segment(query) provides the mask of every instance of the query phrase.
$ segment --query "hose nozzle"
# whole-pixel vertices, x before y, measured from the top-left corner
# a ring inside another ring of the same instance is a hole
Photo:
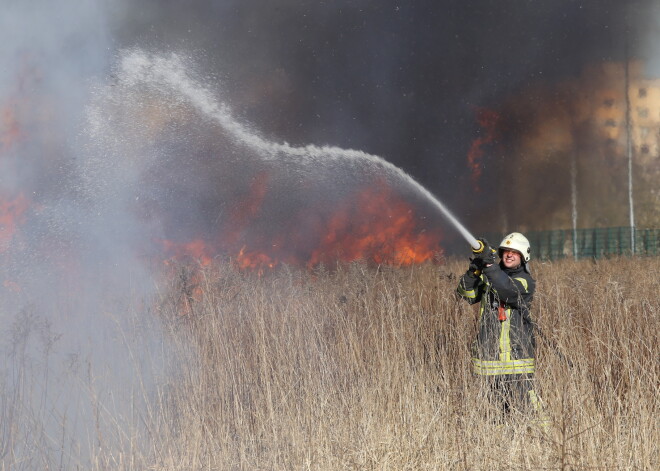
[[[473,245],[472,246],[472,252],[475,254],[479,254],[483,252],[486,246],[485,245],[483,241],[479,239],[476,239],[477,244],[478,242],[478,247],[474,248],[476,247]]]

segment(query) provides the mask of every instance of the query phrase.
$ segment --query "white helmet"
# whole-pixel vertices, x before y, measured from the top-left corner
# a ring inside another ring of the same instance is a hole
[[[525,263],[530,261],[530,254],[531,250],[529,241],[525,236],[518,232],[514,232],[507,235],[502,241],[499,246],[498,252],[501,258],[503,248],[504,249],[514,250],[520,253]]]

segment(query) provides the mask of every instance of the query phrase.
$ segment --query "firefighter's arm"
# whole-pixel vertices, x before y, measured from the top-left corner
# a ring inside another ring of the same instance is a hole
[[[497,265],[494,265],[484,268],[483,272],[490,282],[492,287],[497,293],[501,301],[515,308],[519,308],[526,307],[531,300],[534,289],[534,283],[532,279],[527,277],[519,277],[511,278]]]
[[[456,293],[470,304],[475,304],[481,300],[483,283],[480,277],[474,271],[473,266],[460,278]]]

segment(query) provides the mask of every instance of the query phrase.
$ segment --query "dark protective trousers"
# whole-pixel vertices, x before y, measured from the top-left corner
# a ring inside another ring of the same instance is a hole
[[[483,376],[481,377],[484,382],[485,391],[489,401],[501,414],[503,419],[509,416],[513,413],[517,413],[526,415],[531,414],[536,415],[539,420],[546,422],[546,418],[534,387],[533,374],[512,374],[510,375],[503,375]]]

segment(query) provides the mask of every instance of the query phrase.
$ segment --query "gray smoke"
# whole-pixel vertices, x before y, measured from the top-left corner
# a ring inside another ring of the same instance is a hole
[[[0,459],[7,465],[25,459],[25,466],[64,463],[64,468],[80,464],[98,447],[122,447],[124,420],[140,421],[140,401],[150,394],[147,370],[157,374],[165,368],[163,341],[145,310],[156,287],[148,259],[161,239],[185,241],[199,234],[215,234],[232,215],[231,202],[246,196],[259,171],[274,176],[277,197],[266,206],[272,218],[254,227],[267,233],[285,215],[307,203],[338,203],[342,192],[373,177],[365,166],[356,176],[338,168],[340,178],[319,178],[305,166],[270,163],[238,144],[171,93],[130,87],[113,75],[125,49],[138,48],[159,55],[173,53],[189,58],[190,74],[222,97],[240,123],[252,123],[266,142],[289,142],[294,149],[312,144],[377,155],[404,170],[447,203],[472,230],[481,230],[482,215],[503,203],[488,196],[472,194],[465,156],[480,131],[474,120],[474,106],[497,106],[504,98],[538,81],[555,81],[579,75],[586,63],[623,60],[627,42],[629,55],[648,60],[650,73],[658,73],[658,11],[651,1],[551,0],[537,2],[339,1],[175,1],[4,0],[0,20],[0,320],[4,326],[0,370]],[[485,179],[504,165],[497,156],[486,160]],[[136,415],[125,414],[125,406],[136,407]]]
[[[83,177],[81,164],[90,158],[83,143],[88,141],[83,126],[93,84],[106,79],[115,53],[108,20],[109,11],[102,3],[81,1],[52,2],[28,0],[3,2],[0,18],[0,60],[3,65],[0,77],[0,108],[2,115],[0,158],[0,266],[0,321],[3,325],[0,346],[0,462],[10,469],[89,468],[91,459],[121,448],[128,441],[122,430],[137,430],[146,410],[142,405],[152,391],[151,375],[164,371],[164,355],[154,355],[162,341],[156,322],[137,307],[149,302],[154,282],[131,248],[136,222],[129,212],[91,198]]]
[[[149,2],[143,14],[127,20],[122,27],[124,45],[132,46],[134,41],[205,51],[204,69],[222,78],[231,94],[227,98],[235,110],[272,140],[304,145],[311,143],[357,149],[382,157],[406,171],[458,212],[475,221],[475,230],[491,230],[489,221],[478,223],[483,218],[482,195],[471,194],[466,156],[472,142],[484,132],[476,123],[474,107],[498,108],[505,99],[538,83],[551,83],[579,76],[588,64],[625,60],[626,42],[629,56],[648,59],[654,55],[652,1],[642,0],[623,2],[614,0],[515,2],[453,2],[343,1],[327,3],[290,1],[268,2],[248,1],[200,2],[190,5],[175,1]],[[498,170],[506,165],[506,157],[487,149],[483,171],[485,187],[498,176]],[[507,192],[489,192],[493,207],[505,207]],[[515,128],[501,139],[516,139]]]

